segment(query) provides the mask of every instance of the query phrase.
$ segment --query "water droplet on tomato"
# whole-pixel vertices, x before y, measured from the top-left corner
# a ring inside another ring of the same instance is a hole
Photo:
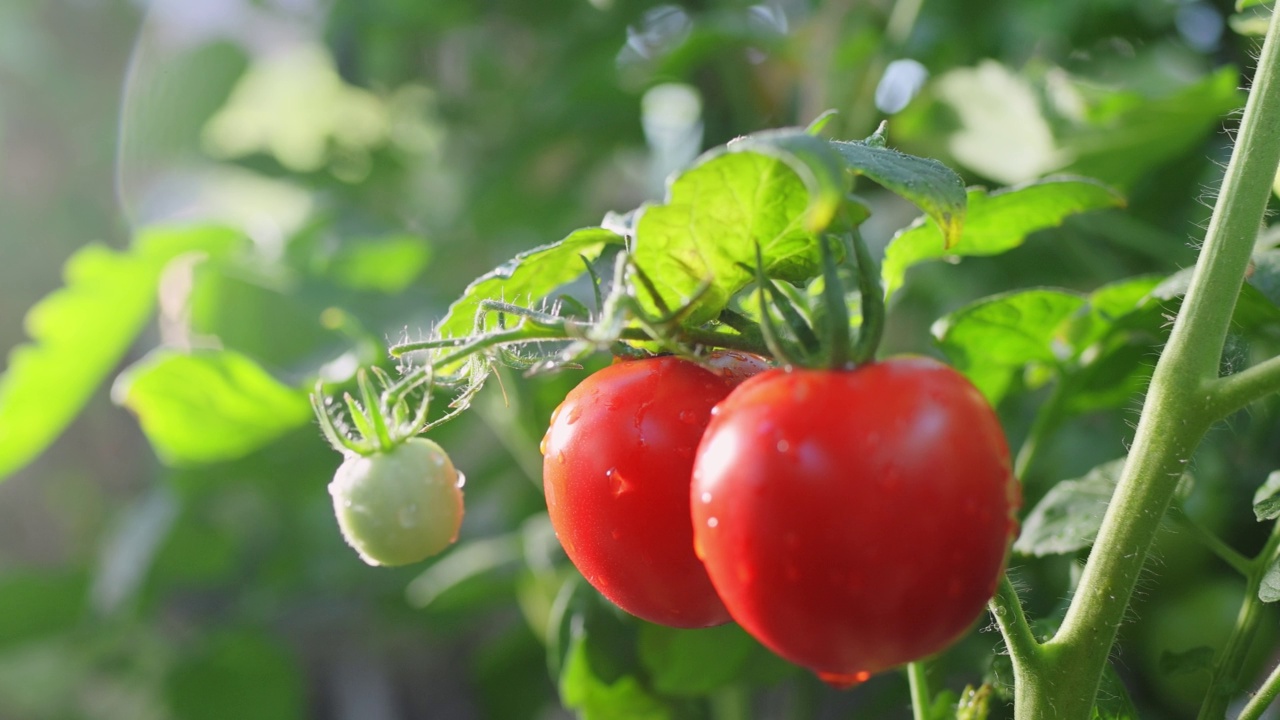
[[[403,529],[411,529],[417,525],[417,508],[416,504],[411,504],[400,509],[397,515],[398,522]]]
[[[573,409],[570,412],[566,422],[568,425],[572,425],[578,421],[582,414],[582,407],[575,405]]]
[[[718,518],[714,517],[710,517],[706,522],[707,528],[716,528],[719,523]]]
[[[851,689],[867,681],[870,677],[872,673],[865,671],[861,671],[853,673],[838,673],[818,671],[817,675],[821,681],[838,690],[844,690]]]
[[[460,489],[464,487],[466,482],[466,478],[465,474],[459,471],[457,474],[457,478],[455,482],[455,487]]]
[[[561,451],[562,452],[558,452],[556,458],[559,464],[565,464],[566,462],[565,454]]]
[[[787,453],[790,449],[790,444],[787,440],[783,439],[778,441],[776,445],[777,451],[781,453]]]
[[[691,410],[686,409],[681,411],[678,416],[680,421],[689,425],[695,425],[699,423],[699,414]]]
[[[720,406],[716,405],[710,410],[710,415],[714,417],[720,414]]]
[[[616,498],[632,490],[634,486],[615,468],[610,468],[605,473],[613,493]]]
[[[700,499],[702,503],[707,504],[711,502],[713,495],[709,492],[704,492],[700,495]]]
[[[540,454],[545,457],[547,451],[548,439],[550,435],[549,430],[543,437],[540,442],[539,447]]]

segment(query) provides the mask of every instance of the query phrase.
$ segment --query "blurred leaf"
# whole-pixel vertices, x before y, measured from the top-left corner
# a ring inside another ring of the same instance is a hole
[[[948,250],[939,226],[931,219],[921,218],[895,235],[886,249],[882,272],[887,299],[902,285],[907,269],[920,262],[951,257],[996,255],[1018,247],[1033,232],[1061,224],[1067,216],[1081,212],[1124,205],[1123,198],[1105,186],[1085,179],[1053,178],[1021,186],[990,192],[980,188],[969,189],[964,230],[958,242]]]
[[[17,346],[10,354],[8,367],[0,381],[0,480],[26,465],[57,438],[127,351],[150,318],[155,306],[159,278],[166,264],[179,255],[190,252],[225,253],[242,242],[240,233],[224,228],[197,226],[188,228],[164,228],[145,231],[136,238],[133,249],[125,254],[95,243],[82,248],[68,260],[64,269],[65,287],[40,300],[27,314],[26,326],[33,343]]]
[[[589,658],[587,637],[581,634],[572,641],[560,679],[561,701],[566,708],[576,710],[581,720],[673,720],[674,716],[670,707],[647,692],[636,677],[628,675],[612,680],[607,680],[597,675]]]
[[[1273,471],[1268,476],[1265,482],[1255,493],[1253,500],[1253,507],[1257,521],[1273,520],[1280,517],[1280,471]]]
[[[306,717],[305,687],[301,671],[288,651],[263,633],[246,630],[220,633],[209,638],[194,656],[187,659],[174,670],[167,683],[166,693],[174,716],[186,720],[223,720],[234,717],[238,720],[287,720]]]
[[[1233,330],[1251,331],[1280,324],[1280,307],[1275,304],[1260,290],[1249,281],[1242,285],[1232,317]],[[1176,300],[1180,302],[1189,286],[1195,267],[1189,267],[1175,273],[1151,291],[1151,297],[1161,300]],[[1177,306],[1170,308],[1170,312],[1177,312]]]
[[[1155,288],[1166,279],[1162,275],[1142,275],[1107,284],[1095,289],[1088,297],[1088,311],[1072,319],[1066,331],[1066,337],[1075,350],[1077,354],[1106,337],[1116,329],[1117,323],[1134,312],[1145,308],[1144,303]]]
[[[967,196],[963,181],[955,172],[939,161],[905,154],[891,149],[861,143],[836,141],[831,144],[842,153],[846,162],[854,173],[864,175],[886,188],[917,205],[941,230],[945,247],[952,247],[960,236],[964,223]]]
[[[1228,17],[1227,22],[1232,31],[1240,35],[1250,37],[1260,37],[1265,35],[1270,24],[1271,16],[1267,14],[1238,13]],[[1260,4],[1271,0],[1242,0],[1249,6]],[[1240,2],[1236,7],[1240,9]]]
[[[1244,97],[1239,88],[1239,72],[1233,67],[1225,67],[1175,93],[1152,100],[1135,91],[1111,91],[1096,102],[1089,122],[1062,139],[1062,143],[1075,158],[1063,171],[1093,178],[1124,188],[1130,187],[1148,171],[1193,149],[1221,125],[1223,117],[1243,105]]]
[[[1112,663],[1108,662],[1104,669],[1092,714],[1091,720],[1139,720],[1139,715],[1122,680],[1116,672]]]
[[[85,575],[79,572],[57,572],[26,570],[8,570],[0,581],[0,647],[10,646],[71,628],[84,616],[88,597],[88,583]]]
[[[1180,652],[1163,651],[1159,661],[1159,668],[1162,673],[1168,675],[1174,675],[1211,670],[1216,652],[1213,647],[1200,646]]]
[[[1238,12],[1252,7],[1269,4],[1272,0],[1237,0],[1235,8]]]
[[[986,720],[989,714],[990,705],[993,689],[991,685],[985,683],[976,689],[968,685],[956,703],[955,720]]]
[[[1124,466],[1125,458],[1120,458],[1095,467],[1081,478],[1059,482],[1038,502],[1025,519],[1021,534],[1014,545],[1014,551],[1024,555],[1040,556],[1071,553],[1090,547],[1095,539],[1104,515]],[[1189,493],[1192,480],[1185,472],[1178,488],[1178,497],[1184,497]]]
[[[1065,415],[1076,415],[1105,409],[1122,407],[1138,398],[1149,382],[1155,363],[1151,343],[1121,342],[1072,370],[1062,381],[1066,384],[1062,393],[1063,399],[1062,410]]]
[[[312,416],[306,393],[280,383],[251,359],[232,351],[199,351],[189,354],[163,349],[154,351],[121,374],[113,388],[113,400],[134,412],[158,456],[168,464],[180,465],[223,461],[241,457],[263,446],[288,431],[308,423]]]
[[[941,690],[934,698],[932,703],[926,710],[924,714],[925,720],[955,720],[959,715],[957,705],[960,699],[955,693],[949,690]],[[980,720],[985,720],[984,714]]]
[[[732,623],[706,629],[684,630],[646,623],[640,627],[638,650],[641,663],[648,675],[654,690],[665,695],[680,696],[698,696],[708,694],[737,680],[757,642],[738,626]]]
[[[429,567],[410,582],[405,591],[407,602],[413,607],[424,608],[464,585],[485,575],[500,574],[512,575],[511,570],[522,559],[521,532],[517,532],[471,540],[459,544],[448,553],[433,561]],[[509,577],[501,586],[506,592],[501,594],[504,598],[509,596],[510,584]],[[468,595],[462,602],[466,604],[476,604],[477,598]]]
[[[382,292],[392,294],[401,293],[421,276],[431,257],[430,248],[423,239],[412,235],[398,235],[384,238],[347,241],[327,262],[327,274],[338,284],[357,290]]]
[[[1067,318],[1084,307],[1085,299],[1078,294],[1052,289],[1034,289],[1007,293],[980,300],[940,319],[933,327],[933,332],[942,349],[957,369],[966,375],[992,404],[997,404],[1003,397],[1016,370],[1031,362],[1056,363],[1059,359],[1059,329]]]
[[[823,178],[818,187],[847,186],[842,168],[816,163],[812,165],[776,145],[758,139],[743,141],[705,153],[694,166],[675,177],[670,184],[665,204],[645,206],[636,222],[635,261],[648,274],[668,307],[680,307],[689,301],[704,282],[714,281],[686,322],[698,325],[716,316],[733,295],[752,281],[757,245],[762,253],[766,275],[797,283],[817,275],[821,259],[814,233],[815,212],[826,213],[826,201],[814,199],[807,181],[795,172],[797,162],[814,176]],[[832,153],[829,143],[801,134],[808,146],[816,142]],[[751,151],[733,151],[733,147],[749,147]]]
[[[1268,603],[1273,602],[1280,601],[1280,557],[1272,560],[1263,577],[1259,586],[1258,595],[1261,600]]]
[[[593,261],[609,244],[622,244],[623,238],[611,231],[601,228],[583,228],[572,233],[561,241],[535,248],[520,254],[507,263],[472,282],[460,298],[453,303],[435,331],[440,337],[463,337],[475,331],[476,314],[482,300],[496,300],[520,304],[533,304],[548,296],[559,287],[583,275],[586,271],[581,258]],[[497,328],[497,319],[490,316],[484,329]]]

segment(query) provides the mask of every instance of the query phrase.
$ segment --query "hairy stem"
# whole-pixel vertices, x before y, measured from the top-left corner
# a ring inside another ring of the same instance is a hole
[[[1252,90],[1243,117],[1239,135],[1189,288],[1166,347],[1156,367],[1128,459],[1063,624],[1046,645],[1040,683],[1016,691],[1015,711],[1020,719],[1060,718],[1071,720],[1089,717],[1105,666],[1148,551],[1183,470],[1216,415],[1213,392],[1226,333],[1280,158],[1280,52],[1277,48],[1277,23],[1273,21],[1266,37]]]

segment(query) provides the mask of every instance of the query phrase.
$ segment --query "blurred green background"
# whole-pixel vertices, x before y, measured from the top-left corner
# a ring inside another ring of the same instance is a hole
[[[890,347],[929,353],[931,320],[985,294],[1040,284],[1085,290],[1140,272],[1169,273],[1191,264],[1244,85],[1258,19],[1223,2],[1108,0],[1068,3],[1010,0],[793,0],[663,3],[626,0],[0,0],[0,349],[41,339],[40,353],[9,356],[0,396],[0,552],[0,719],[331,718],[569,718],[557,689],[559,625],[584,602],[542,514],[538,442],[552,408],[582,374],[505,382],[505,397],[491,386],[470,414],[434,435],[467,475],[467,514],[460,545],[424,566],[392,570],[365,567],[340,539],[324,487],[341,458],[324,444],[303,400],[316,379],[347,382],[358,364],[383,363],[386,342],[425,334],[468,281],[521,251],[661,196],[664,178],[704,149],[758,129],[804,123],[834,107],[833,136],[859,140],[888,118],[890,145],[946,161],[972,183],[1001,187],[1064,171],[1101,179],[1129,197],[1128,209],[1079,216],[1004,256],[914,270],[890,317]],[[891,673],[850,694],[833,692],[732,633],[702,645],[596,608],[593,622],[617,642],[616,670],[595,691],[633,694],[634,717],[784,717],[909,717],[905,680]],[[1186,536],[1169,534],[1116,666],[1137,703],[1155,718],[1193,714],[1199,675],[1167,676],[1160,654],[1222,641],[1241,589]],[[1246,496],[1275,463],[1280,440],[1265,414],[1242,420],[1201,455],[1193,509],[1242,548],[1258,541]],[[1028,479],[1028,499],[1123,452],[1136,405],[1072,420]],[[953,689],[1002,677],[995,632],[977,632],[933,664],[936,684]],[[1066,557],[1021,567],[1032,614],[1052,616],[1069,589],[1074,561]],[[875,211],[866,235],[881,247],[915,210],[870,186],[860,187]],[[1000,407],[1015,446],[1041,398],[1032,393]],[[1232,356],[1243,361],[1275,338],[1234,340]],[[28,317],[28,310],[65,284],[68,288]]]

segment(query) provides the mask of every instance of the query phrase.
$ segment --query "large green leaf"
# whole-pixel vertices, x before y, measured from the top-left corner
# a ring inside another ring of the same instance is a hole
[[[950,247],[960,238],[965,218],[967,197],[962,178],[940,161],[904,154],[894,150],[865,143],[833,141],[832,145],[841,153],[852,171],[867,177],[918,206],[941,231],[945,246]]]
[[[650,277],[668,307],[684,306],[705,282],[712,283],[687,321],[697,325],[716,316],[733,295],[752,281],[757,246],[761,251],[767,275],[796,283],[815,276],[820,268],[820,255],[811,220],[811,206],[816,216],[822,205],[815,205],[809,188],[790,163],[778,157],[779,153],[750,152],[714,152],[672,181],[665,204],[643,206],[636,222],[635,261]]]
[[[998,403],[1007,391],[1015,371],[1032,362],[1053,363],[1060,359],[1056,353],[1055,343],[1064,322],[1085,305],[1085,298],[1075,293],[1051,289],[1035,289],[1008,293],[983,299],[942,318],[934,325],[933,332],[941,347],[956,368],[967,376],[992,404]]]
[[[445,317],[434,331],[440,337],[463,337],[475,331],[476,314],[483,300],[497,300],[520,304],[533,304],[548,296],[561,286],[576,279],[587,271],[581,259],[593,260],[607,245],[623,243],[622,236],[603,228],[586,228],[575,231],[561,241],[535,248],[520,254],[507,263],[472,282],[465,290],[462,296],[451,305]],[[484,329],[492,329],[497,326],[497,318],[489,318]]]
[[[430,247],[421,237],[407,234],[386,237],[349,240],[326,261],[325,274],[341,285],[359,290],[400,293],[410,286],[421,274],[429,262],[431,255]]]
[[[624,675],[611,679],[601,676],[593,666],[588,646],[589,636],[582,634],[572,639],[560,677],[561,700],[565,707],[576,710],[581,720],[670,720],[674,718],[672,708],[648,692],[635,675]]]
[[[158,349],[123,372],[113,388],[113,398],[134,412],[158,456],[168,464],[179,465],[224,461],[244,456],[293,429],[310,422],[312,415],[306,392],[281,384],[250,358],[231,351],[201,351],[190,354]]]
[[[1113,190],[1099,183],[1079,178],[1053,178],[989,193],[983,188],[970,189],[963,232],[953,247],[947,248],[943,231],[935,220],[924,216],[897,234],[887,247],[882,269],[882,275],[887,298],[903,285],[906,270],[921,262],[952,257],[997,255],[1017,247],[1033,232],[1059,225],[1071,214],[1123,205],[1123,199]]]
[[[648,675],[655,691],[671,696],[694,696],[705,695],[738,679],[757,644],[748,634],[734,623],[706,629],[684,630],[645,623],[640,629],[638,649],[640,660]]]
[[[96,243],[77,250],[64,267],[65,286],[42,300],[27,313],[26,329],[33,342],[16,347],[10,354],[8,367],[0,381],[0,480],[26,465],[54,441],[124,355],[151,317],[156,303],[158,279],[166,265],[175,257],[192,251],[223,255],[243,241],[241,233],[221,227],[157,228],[138,235],[130,252],[120,252]]]

